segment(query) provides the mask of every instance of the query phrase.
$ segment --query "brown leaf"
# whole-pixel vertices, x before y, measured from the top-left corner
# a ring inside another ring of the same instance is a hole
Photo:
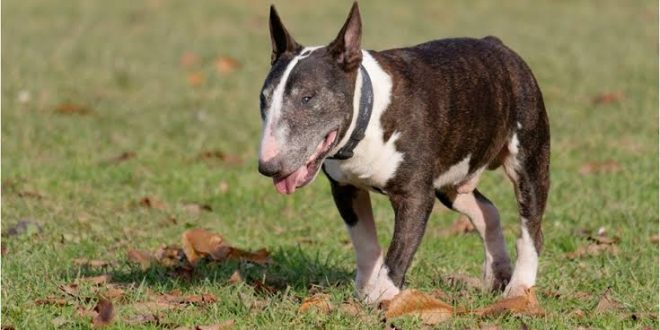
[[[122,298],[125,293],[125,290],[117,287],[108,287],[102,292],[101,296],[108,299],[112,300],[116,300],[120,298]]]
[[[36,199],[40,200],[44,198],[44,196],[41,192],[37,191],[29,190],[25,190],[17,193],[18,196],[22,198],[29,198]]]
[[[191,214],[198,215],[204,211],[207,212],[211,212],[212,210],[211,206],[207,204],[191,203],[187,203],[182,206],[183,210]]]
[[[154,256],[150,252],[134,249],[129,249],[127,255],[130,262],[136,263],[140,264],[141,269],[144,270],[148,269],[155,260]]]
[[[104,275],[85,277],[83,277],[75,279],[74,283],[76,284],[87,283],[98,286],[110,282],[111,278],[112,278],[110,274],[102,274]]]
[[[95,328],[102,327],[109,325],[112,321],[114,317],[114,309],[111,300],[101,297],[98,302],[94,310],[98,313],[96,317],[93,318],[92,323]]]
[[[508,313],[528,315],[536,316],[537,315],[543,315],[544,313],[539,304],[535,294],[535,288],[526,289],[524,295],[502,299],[489,306],[473,311],[474,314],[481,316],[494,316]]]
[[[607,160],[605,161],[596,161],[584,163],[579,170],[580,174],[585,175],[593,174],[612,173],[618,172],[622,170],[622,166],[618,161],[614,160]]]
[[[224,244],[225,242],[223,237],[217,234],[211,233],[203,229],[196,228],[198,229],[190,229],[182,234],[182,244],[185,255],[189,262],[194,265],[201,257],[209,255],[217,260],[222,259],[228,254],[227,248]]]
[[[236,269],[232,274],[228,280],[228,283],[235,285],[244,281],[240,273],[240,269]]]
[[[451,318],[454,309],[449,305],[428,295],[413,289],[408,289],[401,292],[390,301],[385,314],[386,319],[390,319],[406,315],[413,315],[421,318],[424,324],[431,325],[435,325]]]
[[[597,306],[596,305],[595,312],[597,313],[614,312],[620,310],[623,306],[611,296],[611,288],[608,288],[601,297]]]
[[[84,105],[66,102],[58,104],[55,108],[55,111],[60,114],[73,115],[71,114],[83,115],[87,115],[91,113],[91,112],[90,108]]]
[[[443,230],[443,236],[454,236],[461,235],[475,231],[475,227],[472,224],[468,217],[464,215],[460,215],[455,221],[452,225],[451,228]]]
[[[96,268],[105,267],[111,264],[109,261],[101,260],[91,260],[83,258],[77,258],[73,260],[73,263],[78,266]]]
[[[180,266],[185,259],[185,255],[183,250],[177,246],[171,245],[170,246],[162,245],[154,254],[155,259],[158,261],[161,266],[168,267]]]
[[[620,242],[620,237],[616,236],[612,237],[609,237],[605,235],[600,235],[596,236],[589,236],[588,239],[599,244],[615,244],[619,242]]]
[[[165,210],[168,208],[166,204],[160,200],[154,197],[150,196],[143,196],[139,201],[139,205],[146,208],[156,209],[161,210]]]
[[[53,296],[48,296],[48,297],[41,299],[36,299],[35,302],[36,305],[48,305],[61,306],[65,306],[69,305],[69,303],[66,299]]]
[[[203,74],[199,72],[194,72],[196,73],[190,73],[187,77],[188,84],[193,87],[197,87],[201,86],[204,82],[204,78]]]
[[[179,309],[184,306],[178,304],[174,304],[167,302],[148,301],[146,302],[139,302],[129,305],[133,309],[140,313],[157,313],[161,311],[175,309]]]
[[[234,71],[240,67],[240,63],[235,59],[227,56],[221,56],[216,59],[215,64],[216,69],[218,73],[222,74],[226,74],[230,73]]]
[[[333,307],[329,300],[330,300],[330,295],[321,293],[317,293],[312,296],[305,298],[298,310],[298,313],[302,313],[306,312],[310,310],[315,310],[322,314],[327,314],[332,311]]]
[[[118,164],[125,161],[135,158],[137,155],[135,152],[131,151],[125,151],[118,155],[110,158],[104,161],[104,163],[109,164]]]
[[[352,300],[351,300],[344,302],[340,305],[339,309],[342,313],[347,314],[351,316],[357,316],[361,314],[362,310],[359,304]]]
[[[222,261],[223,260],[230,260],[245,261],[263,265],[267,264],[272,263],[272,259],[270,256],[270,252],[263,248],[258,250],[254,252],[251,252],[232,247],[228,247],[225,257],[216,258],[213,254],[214,259]]]
[[[623,91],[618,90],[620,91],[610,91],[604,92],[595,96],[592,100],[593,105],[609,104],[613,103],[618,102],[624,99],[624,95]]]
[[[224,181],[222,181],[218,183],[218,192],[222,194],[226,193],[228,191],[229,187],[228,183]]]
[[[204,161],[219,161],[228,165],[240,165],[244,162],[241,157],[237,155],[228,154],[220,150],[207,150],[202,152],[198,155],[197,159]]]
[[[481,279],[467,275],[467,274],[460,273],[456,274],[449,275],[444,277],[444,279],[449,285],[454,286],[459,286],[461,285],[471,289],[481,289],[483,285]]]
[[[14,326],[10,325],[2,325],[0,329],[3,330],[16,330]]]
[[[264,282],[260,281],[253,281],[252,284],[254,290],[258,293],[267,295],[271,295],[277,293],[277,289],[272,286],[269,285]]]
[[[651,235],[649,239],[651,243],[658,244],[659,242],[659,238],[658,234]]]
[[[180,65],[184,68],[188,69],[199,64],[200,60],[199,56],[197,54],[188,51],[182,54],[180,60]]]
[[[610,244],[601,244],[594,243],[590,244],[581,246],[575,251],[564,254],[569,259],[574,259],[586,256],[596,256],[605,253],[616,255],[619,253],[619,249],[616,245]]]
[[[69,295],[73,297],[78,297],[79,293],[79,288],[78,284],[72,283],[74,284],[70,284],[60,285],[59,288],[60,290]]]

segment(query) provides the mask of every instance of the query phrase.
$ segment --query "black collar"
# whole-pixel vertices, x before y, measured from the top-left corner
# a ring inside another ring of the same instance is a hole
[[[373,106],[373,87],[369,76],[364,66],[360,65],[360,70],[362,77],[362,82],[359,109],[354,129],[347,143],[333,156],[328,158],[342,160],[350,158],[353,156],[353,150],[362,139],[363,139],[370,120]]]

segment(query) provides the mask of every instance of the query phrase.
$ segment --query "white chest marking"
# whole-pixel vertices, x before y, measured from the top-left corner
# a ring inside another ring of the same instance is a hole
[[[334,160],[330,159],[325,161],[325,168],[330,177],[341,183],[348,183],[358,186],[383,188],[386,184],[395,174],[405,154],[397,151],[395,144],[400,134],[395,131],[386,142],[384,138],[384,130],[381,124],[382,115],[387,109],[391,101],[392,81],[390,76],[382,69],[378,63],[367,51],[362,51],[363,59],[362,63],[371,78],[373,89],[374,99],[371,117],[363,140],[354,148],[354,156],[346,160]],[[356,87],[353,105],[354,111],[353,120],[346,134],[332,153],[336,153],[346,142],[355,126],[361,91],[361,74],[358,70]]]
[[[470,155],[459,162],[451,166],[447,171],[443,173],[435,179],[433,183],[435,188],[438,189],[444,187],[448,185],[456,185],[460,183],[465,180],[468,175],[469,167]]]

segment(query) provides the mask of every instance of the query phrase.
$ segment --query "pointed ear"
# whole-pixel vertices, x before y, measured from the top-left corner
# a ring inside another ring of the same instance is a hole
[[[345,71],[350,71],[356,69],[360,64],[362,59],[361,44],[361,18],[357,2],[354,2],[348,17],[344,25],[333,42],[328,47],[329,51],[339,64]]]
[[[271,65],[283,54],[288,52],[291,53],[296,53],[303,47],[295,41],[290,35],[282,23],[280,18],[273,4],[271,5],[270,10],[269,26],[272,45]]]

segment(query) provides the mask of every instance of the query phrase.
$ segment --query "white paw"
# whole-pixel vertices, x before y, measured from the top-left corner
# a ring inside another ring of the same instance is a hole
[[[365,276],[358,271],[356,282],[358,298],[369,304],[376,304],[382,301],[391,299],[399,293],[400,289],[394,285],[389,276],[387,267],[383,265],[377,272],[372,272],[368,278],[364,278]]]

